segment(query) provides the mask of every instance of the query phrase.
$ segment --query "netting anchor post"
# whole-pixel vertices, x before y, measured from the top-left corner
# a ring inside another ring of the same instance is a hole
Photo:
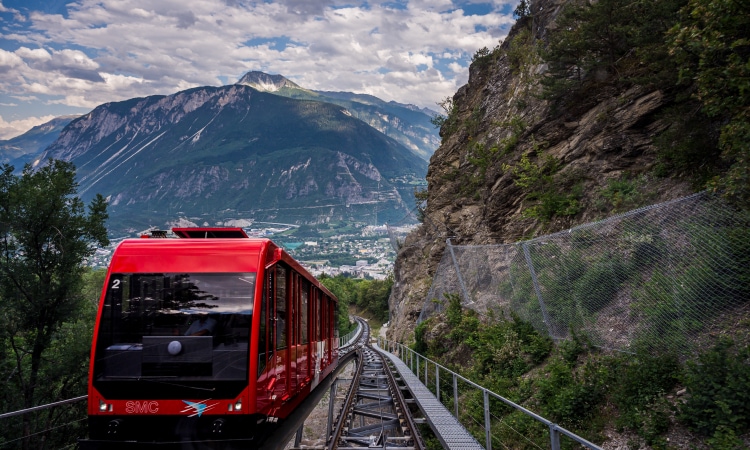
[[[336,378],[331,385],[330,389],[329,398],[328,419],[327,428],[328,436],[332,438],[333,432],[333,418],[335,397],[337,393],[338,385],[338,378]]]
[[[528,247],[527,243],[523,243],[522,246],[524,254],[532,279],[534,289],[538,299],[544,322],[548,330],[549,335],[555,342],[558,338],[555,333],[548,315],[536,274]]]
[[[464,283],[459,266],[457,262],[453,248],[450,238],[446,239],[446,244],[450,251],[451,256],[456,272],[457,277],[458,279],[465,303],[468,304],[472,303],[472,299],[469,296]]]

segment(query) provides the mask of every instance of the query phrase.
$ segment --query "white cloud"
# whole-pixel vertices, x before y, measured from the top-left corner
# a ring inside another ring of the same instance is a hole
[[[28,95],[24,96],[20,95],[13,95],[12,97],[18,100],[25,102],[37,102],[41,101],[38,96]]]
[[[464,69],[464,67],[457,63],[453,62],[448,65],[448,67],[455,73],[461,73]]]
[[[5,140],[18,136],[24,133],[35,126],[48,122],[55,117],[51,115],[41,117],[30,117],[23,119],[6,122],[1,115],[0,118],[0,139]]]
[[[6,72],[19,67],[23,65],[23,60],[17,54],[0,49],[0,73]]]
[[[17,10],[12,8],[8,8],[3,5],[1,0],[0,3],[0,13],[9,13],[13,14],[14,18],[14,20],[18,22],[22,22],[25,21],[25,17]]]
[[[38,61],[49,61],[52,57],[50,53],[46,50],[41,48],[35,49],[30,49],[26,47],[22,47],[15,51],[16,55],[25,60]]]
[[[227,0],[78,0],[69,4],[67,17],[36,12],[28,15],[33,28],[10,29],[6,35],[20,44],[15,52],[0,51],[0,73],[15,75],[0,77],[0,91],[19,96],[34,94],[45,95],[48,102],[90,107],[106,102],[154,94],[169,94],[188,87],[221,84],[220,79],[238,80],[247,70],[258,70],[285,75],[304,87],[323,90],[346,90],[374,94],[384,99],[430,107],[455,91],[467,80],[468,62],[476,50],[485,46],[493,49],[512,23],[512,17],[498,13],[468,16],[450,0],[411,0],[400,10],[390,2],[354,2],[343,0],[279,0],[274,3]],[[499,9],[504,2],[494,0]]]

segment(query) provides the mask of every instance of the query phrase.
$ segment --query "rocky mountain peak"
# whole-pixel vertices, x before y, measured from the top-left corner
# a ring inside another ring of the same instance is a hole
[[[263,92],[275,92],[285,87],[296,89],[302,89],[300,86],[281,75],[273,75],[258,71],[252,71],[245,74],[236,84],[246,85]]]

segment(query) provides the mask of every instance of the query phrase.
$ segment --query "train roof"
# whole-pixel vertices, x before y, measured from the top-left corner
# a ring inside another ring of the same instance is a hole
[[[261,265],[265,266],[264,260],[273,260],[273,255],[277,246],[267,239],[239,238],[235,239],[219,238],[205,238],[201,239],[125,239],[115,248],[109,268],[115,272],[148,272],[152,273],[169,272],[258,272]]]
[[[216,273],[257,272],[275,262],[282,261],[303,275],[334,299],[336,297],[285,251],[268,238],[249,238],[242,230],[243,237],[235,237],[238,229],[219,229],[192,228],[190,229],[172,229],[180,238],[125,239],[116,248],[112,256],[109,269],[110,273]],[[216,237],[206,237],[212,234]]]

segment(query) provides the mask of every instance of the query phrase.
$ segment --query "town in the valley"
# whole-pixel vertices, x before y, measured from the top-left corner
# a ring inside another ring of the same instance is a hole
[[[268,238],[281,246],[315,276],[325,274],[330,276],[345,275],[357,278],[381,280],[389,276],[392,270],[398,246],[402,243],[405,237],[416,225],[406,225],[395,227],[384,225],[353,225],[348,227],[346,232],[330,234],[317,233],[313,236],[301,231],[298,225],[273,223],[244,222],[240,227],[251,237]],[[109,246],[96,249],[94,253],[88,260],[88,266],[95,268],[106,268],[116,246],[124,239],[150,235],[155,229],[135,233],[131,236],[111,237]],[[224,222],[212,225],[206,224],[201,226],[238,226],[237,223]],[[170,231],[165,230],[168,238],[175,236]],[[186,226],[186,224],[177,224],[177,226]]]

